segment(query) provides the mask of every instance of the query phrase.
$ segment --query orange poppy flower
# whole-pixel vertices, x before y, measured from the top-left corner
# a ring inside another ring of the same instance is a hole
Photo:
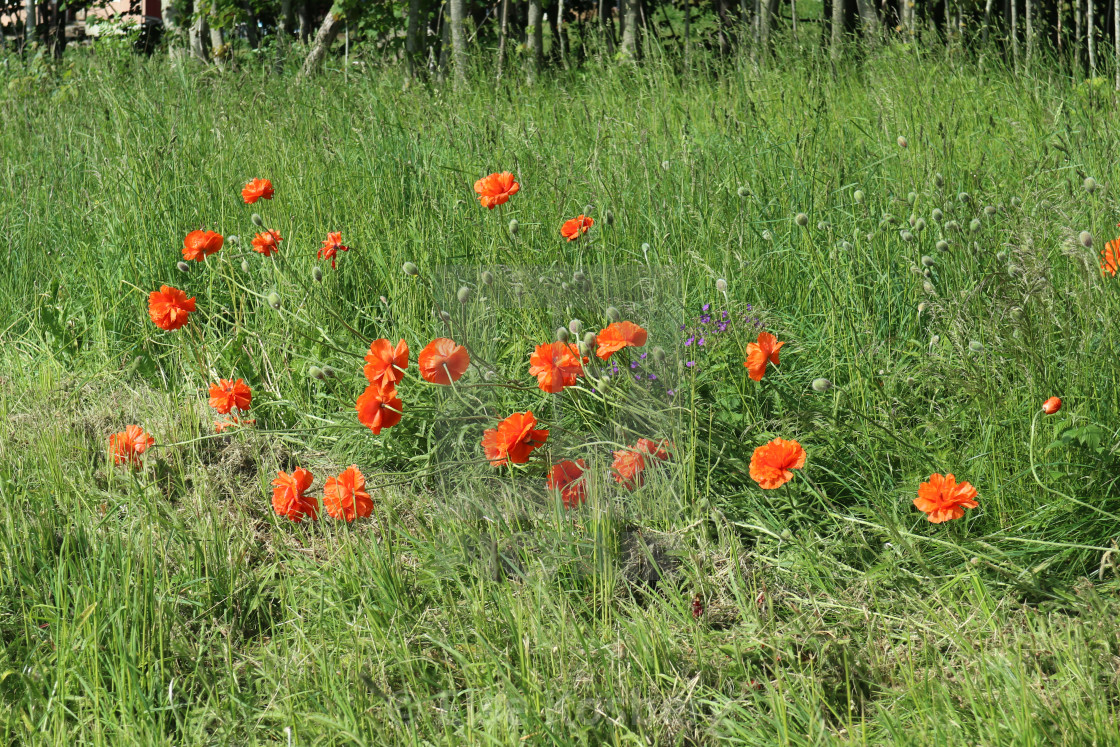
[[[550,431],[534,429],[537,423],[532,411],[521,413],[515,413],[500,422],[497,429],[486,429],[482,439],[482,446],[486,457],[494,467],[509,462],[520,464],[527,462],[531,452],[545,443]]]
[[[278,515],[287,517],[294,522],[299,523],[306,517],[315,521],[318,517],[318,507],[317,500],[313,497],[304,495],[313,482],[313,476],[309,471],[297,467],[290,475],[283,471],[278,471],[277,477],[271,482],[274,487],[272,503],[274,510]]]
[[[251,241],[252,249],[266,257],[270,257],[279,251],[279,243],[283,238],[278,231],[270,229],[262,233],[258,233]]]
[[[192,297],[188,299],[184,291],[164,285],[159,290],[149,294],[149,315],[155,326],[168,331],[176,330],[188,323],[190,313],[196,311],[196,299]]]
[[[183,255],[185,261],[202,261],[222,248],[224,241],[223,235],[213,231],[194,230],[187,234],[184,240]]]
[[[497,206],[506,203],[510,197],[518,192],[521,187],[510,172],[492,173],[476,181],[473,188],[479,195],[480,205],[492,210]]]
[[[140,466],[140,455],[150,447],[154,445],[154,438],[138,425],[128,425],[125,431],[113,434],[109,437],[109,450],[115,465],[128,464],[134,466]]]
[[[630,346],[640,347],[646,344],[649,332],[640,326],[629,321],[623,321],[613,323],[599,333],[597,339],[598,343],[597,356],[606,361],[616,352]]]
[[[566,460],[558,463],[551,468],[547,481],[548,490],[555,490],[560,492],[562,501],[565,508],[570,509],[577,507],[586,501],[586,486],[584,476],[586,465],[582,458],[576,461]]]
[[[220,414],[227,414],[234,408],[243,411],[249,410],[251,403],[251,390],[240,377],[237,381],[220,379],[217,383],[209,385],[209,405]]]
[[[635,449],[628,449],[613,452],[614,458],[612,465],[615,481],[632,490],[642,485],[644,481],[644,471],[646,467],[646,455]]]
[[[355,405],[359,421],[366,426],[375,434],[379,434],[383,428],[389,428],[399,423],[402,417],[403,404],[392,387],[383,387],[375,384],[368,387],[358,398]]]
[[[409,349],[407,343],[401,338],[394,349],[387,339],[382,338],[371,342],[369,352],[365,358],[367,362],[363,369],[365,375],[370,383],[385,386],[393,386],[399,381],[403,379],[404,372],[408,366]]]
[[[594,224],[594,220],[581,214],[577,217],[564,222],[560,230],[561,233],[569,242],[575,240],[584,234]]]
[[[365,489],[365,478],[355,465],[352,465],[337,477],[328,477],[325,484],[323,502],[325,510],[331,517],[352,522],[357,518],[371,516],[373,503],[369,494]]]
[[[1115,276],[1120,265],[1120,239],[1115,239],[1106,243],[1101,255],[1101,271],[1111,276]]]
[[[755,381],[762,381],[768,362],[779,366],[779,350],[785,343],[779,342],[773,334],[766,332],[760,332],[757,343],[748,343],[746,347],[746,360],[743,365],[748,368],[750,378]]]
[[[928,481],[919,485],[918,496],[914,501],[914,505],[926,514],[930,523],[940,523],[950,520],[959,519],[964,516],[964,508],[977,508],[979,504],[975,501],[978,491],[968,482],[957,484],[953,474],[944,475],[933,473]]]
[[[435,384],[448,385],[462,377],[469,365],[470,359],[467,349],[448,338],[436,338],[423,348],[418,357],[418,367],[420,374],[424,380]]]
[[[777,489],[792,479],[793,474],[791,470],[803,468],[806,461],[806,453],[797,440],[785,440],[777,438],[754,450],[749,467],[750,476],[764,489]]]
[[[1061,409],[1062,401],[1059,397],[1051,397],[1045,401],[1042,407],[1042,411],[1047,415],[1051,415],[1056,413]]]
[[[323,241],[323,246],[318,252],[318,259],[330,259],[332,269],[336,268],[336,256],[338,251],[348,251],[350,248],[341,244],[341,232],[329,232],[326,240]]]
[[[565,386],[575,385],[578,376],[583,375],[582,362],[577,349],[572,345],[557,341],[537,346],[530,359],[530,374],[537,377],[539,389],[551,393],[560,393]]]
[[[252,204],[261,199],[272,199],[274,194],[274,190],[269,179],[264,179],[254,178],[245,184],[241,192],[245,204]]]
[[[214,424],[215,431],[220,434],[229,429],[246,426],[255,425],[256,419],[243,419],[236,416],[232,416],[228,418],[216,420]]]
[[[659,442],[655,442],[649,439],[641,438],[638,442],[636,447],[638,451],[661,460],[668,460],[670,455],[669,452],[673,445],[667,440],[663,440]]]

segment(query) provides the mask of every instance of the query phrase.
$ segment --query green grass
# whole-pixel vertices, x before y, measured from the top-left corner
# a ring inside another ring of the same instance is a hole
[[[332,74],[306,84],[249,66],[227,75],[103,52],[72,57],[61,70],[5,67],[0,115],[0,725],[5,743],[164,744],[1118,744],[1117,495],[1117,281],[1099,273],[1097,252],[1116,230],[1116,97],[1056,75],[1021,77],[889,48],[835,77],[811,58],[791,57],[761,73],[743,65],[681,79],[662,69],[586,69],[530,89],[478,82],[465,92],[401,87],[398,73]],[[598,331],[611,306],[648,329],[665,362],[620,353],[657,382],[584,383],[553,398],[532,386],[527,356],[573,318]],[[494,369],[473,368],[453,392],[407,378],[404,422],[374,437],[354,416],[368,340],[405,338],[414,352],[447,330],[435,311],[448,310],[451,333]],[[322,482],[352,463],[367,475],[376,505],[372,519],[295,525],[271,513],[269,483],[277,469],[305,466]],[[495,470],[481,460],[481,430],[529,408],[552,433],[528,467]],[[932,526],[911,505],[919,483],[938,470],[974,483],[981,507],[957,522]],[[746,475],[752,449],[775,436],[801,440],[809,463],[787,487],[765,493]],[[642,437],[672,439],[677,451],[636,492],[623,491],[610,477],[611,451]],[[205,385],[233,374],[253,386],[255,428],[215,436]],[[548,463],[578,456],[590,464],[589,503],[568,513],[543,488]],[[198,297],[199,312],[181,332],[159,332],[146,317],[146,293],[167,283]],[[158,440],[141,471],[114,468],[105,456],[108,434],[141,423]],[[786,342],[781,364],[756,385],[741,364],[757,319]],[[185,274],[175,268],[184,234],[202,225],[242,239]],[[524,188],[499,213],[477,206],[472,181],[502,168],[515,171]],[[254,209],[286,239],[275,263],[247,251]],[[351,249],[319,284],[311,276],[320,240],[337,229]],[[732,313],[732,328],[685,346],[704,303]],[[558,225],[592,205],[590,241],[563,243]],[[238,189],[256,175],[274,180],[276,199],[245,207]],[[1035,414],[1051,394],[1066,400],[1059,416]],[[328,364],[339,376],[320,381],[308,369]],[[823,395],[809,386],[819,376],[835,384]]]

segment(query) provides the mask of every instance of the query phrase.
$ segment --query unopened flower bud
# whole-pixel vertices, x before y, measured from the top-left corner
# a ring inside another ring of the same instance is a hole
[[[812,381],[811,386],[814,391],[818,393],[826,393],[833,387],[832,382],[826,378],[817,378]]]
[[[608,226],[613,226],[615,221],[614,215],[612,211],[606,210],[604,217],[604,223]]]
[[[922,264],[927,267],[933,267],[935,264],[935,260],[931,257],[927,255],[922,255],[921,260]]]
[[[313,365],[308,368],[308,373],[310,377],[319,380],[325,380],[326,378],[325,373],[322,368]]]
[[[854,201],[858,204],[862,204],[865,196],[863,190],[855,190],[853,194]]]
[[[314,281],[320,283],[323,281],[323,272],[319,266],[315,266],[312,272],[312,276]]]
[[[906,382],[907,386],[911,388],[916,388],[918,383],[916,378],[912,377],[907,377]]]
[[[445,310],[440,310],[438,313],[438,317],[444,322],[450,322],[451,316],[449,312]]]
[[[183,273],[189,272],[190,266],[184,261],[177,261],[177,269]]]
[[[577,345],[580,356],[585,357],[590,357],[592,349],[588,344],[581,340]]]
[[[457,296],[458,301],[462,304],[466,304],[470,300],[471,296],[471,290],[468,286],[463,286],[458,289]]]
[[[927,294],[935,296],[936,294],[936,288],[928,279],[923,282],[923,289]]]
[[[899,147],[904,148],[908,148],[908,141],[905,137],[901,135],[897,137],[896,141]]]
[[[818,230],[823,232],[828,230],[830,226],[829,222],[823,221],[819,221],[817,225]]]
[[[565,327],[558,327],[555,333],[556,340],[560,342],[565,343],[569,341],[570,337],[569,330]]]
[[[589,331],[584,334],[583,338],[583,342],[590,347],[595,347],[597,344],[597,335],[593,332]]]
[[[954,220],[949,220],[945,225],[946,231],[960,231],[960,226],[958,222]]]
[[[726,293],[728,289],[728,284],[726,280],[722,278],[718,278],[715,283],[717,291],[722,293]]]
[[[261,216],[254,212],[251,216],[252,223],[259,227],[263,227],[263,220]]]
[[[246,273],[250,272],[250,266],[247,260],[242,260],[241,267],[242,271]]]
[[[418,268],[416,264],[410,261],[406,261],[402,266],[403,271],[406,275],[411,276],[418,276]]]
[[[582,328],[583,326],[581,320],[577,319],[571,319],[567,326],[568,329],[572,335],[579,336],[582,332]]]
[[[969,350],[975,353],[979,353],[984,351],[984,347],[982,343],[976,340],[969,341]]]
[[[581,271],[575,271],[572,276],[572,280],[574,283],[581,284],[586,281],[586,274]]]
[[[940,188],[944,186],[944,176],[940,173],[935,173],[934,178],[934,182],[935,186]]]
[[[519,231],[519,223],[517,219],[510,219],[508,228],[511,235],[517,235]]]
[[[667,357],[665,350],[659,346],[656,346],[652,352],[652,356],[655,361],[660,364],[664,363]]]
[[[746,198],[749,194],[749,190],[744,186],[740,186],[737,190],[737,195],[741,198]]]
[[[492,286],[494,281],[494,275],[489,271],[484,271],[481,275],[481,280],[485,286]]]
[[[795,217],[795,222],[798,226],[805,227],[807,226],[809,221],[808,216],[804,213],[798,213]]]
[[[978,218],[974,218],[970,223],[970,230],[975,233],[979,231],[982,226],[981,222]]]
[[[1018,307],[1013,307],[1010,311],[1011,318],[1015,321],[1021,321],[1023,317],[1023,309]]]
[[[971,196],[966,192],[961,192],[959,193],[957,198],[959,202],[963,203],[967,203],[971,201]]]
[[[1096,181],[1091,177],[1086,177],[1083,182],[1083,187],[1087,192],[1091,194],[1096,191],[1098,186]]]
[[[269,305],[275,309],[280,309],[281,305],[281,297],[275,292],[270,292],[266,298]]]
[[[1087,248],[1091,248],[1093,244],[1093,238],[1091,234],[1087,231],[1080,232],[1078,237],[1079,241],[1083,246]]]
[[[323,371],[324,375],[328,378],[333,379],[337,377],[337,370],[333,367],[329,365],[323,366]]]
[[[907,230],[901,230],[900,235],[901,239],[906,242],[912,242],[914,239],[914,234]]]
[[[936,246],[935,244],[936,249],[942,252],[946,252],[949,250],[949,246],[948,242],[943,239],[937,241]]]
[[[942,221],[944,216],[943,212],[939,208],[935,208],[931,214],[932,219],[936,222]]]
[[[997,209],[994,205],[989,205],[984,208],[984,212],[986,216],[991,216],[997,214]]]
[[[617,322],[621,320],[621,315],[618,309],[612,306],[608,306],[605,312],[607,317],[613,322]]]
[[[923,231],[926,227],[926,223],[924,219],[919,217],[913,225],[915,231],[919,232]]]
[[[651,249],[651,245],[648,243],[641,243],[641,249],[644,255],[645,253],[647,256]]]
[[[914,191],[910,191],[907,196],[907,202],[912,205],[915,204],[918,198],[918,194]]]

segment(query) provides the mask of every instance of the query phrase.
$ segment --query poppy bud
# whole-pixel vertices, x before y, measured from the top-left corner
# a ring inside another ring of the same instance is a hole
[[[818,221],[817,227],[819,231],[826,231],[830,228],[830,224],[825,221]]]
[[[325,380],[326,377],[324,371],[318,366],[313,365],[308,368],[308,372],[309,376],[315,379],[320,380]]]
[[[984,212],[986,216],[990,216],[994,215],[998,211],[996,207],[992,205],[989,205],[984,208]]]
[[[236,235],[231,235],[225,238],[225,242],[228,244],[239,244],[239,237]]]
[[[402,267],[404,273],[409,276],[418,276],[418,268],[416,264],[412,262],[408,261],[403,264]]]
[[[933,267],[935,263],[934,259],[927,255],[922,255],[921,260],[922,264],[927,267]]]
[[[936,288],[928,279],[923,282],[923,289],[927,294],[931,295],[936,296]]]
[[[932,276],[932,271],[928,268],[922,269],[922,273],[925,278],[931,278]]]
[[[1057,413],[1060,409],[1062,405],[1062,400],[1057,397],[1051,397],[1045,401],[1042,407],[1042,411],[1047,415],[1051,415]]]
[[[940,222],[944,216],[943,212],[939,209],[935,207],[931,214],[932,219],[936,222]]]
[[[914,239],[914,235],[910,231],[906,230],[901,230],[900,235],[901,239],[906,242],[912,242]]]
[[[1094,193],[1097,189],[1097,184],[1095,180],[1091,177],[1086,177],[1083,182],[1083,188],[1090,194]]]
[[[910,191],[907,196],[908,203],[912,205],[915,204],[918,198],[918,194],[914,191]]]
[[[1091,234],[1087,231],[1080,232],[1078,237],[1079,241],[1083,246],[1087,248],[1091,248],[1093,244],[1093,238]]]
[[[925,229],[927,224],[923,218],[918,218],[913,227],[915,231],[920,232]]]
[[[920,315],[927,310],[928,306],[927,302],[923,302],[918,303],[917,310]]]
[[[809,220],[807,215],[803,213],[798,213],[795,217],[795,222],[798,226],[805,227],[808,225]]]
[[[976,340],[969,341],[969,350],[975,353],[979,353],[984,351],[984,347],[982,343]]]
[[[959,223],[954,220],[949,220],[945,225],[946,231],[959,231],[960,227]]]
[[[660,364],[665,362],[667,356],[665,350],[659,346],[654,348],[652,352],[652,356],[656,362]]]
[[[887,213],[882,216],[881,225],[891,225],[895,223],[897,219],[892,215]]]
[[[470,300],[471,294],[471,289],[466,286],[461,286],[457,293],[457,297],[458,301],[462,304],[466,304]]]
[[[182,261],[177,261],[177,269],[183,273],[189,272],[190,267],[186,262]]]
[[[586,274],[581,271],[575,271],[572,276],[572,281],[576,283],[582,284],[586,279]]]
[[[1015,321],[1021,321],[1023,317],[1023,310],[1018,307],[1013,307],[1010,311],[1011,318]]]
[[[842,241],[840,244],[840,248],[845,251],[849,251],[852,249],[852,245],[846,241]]]
[[[831,381],[825,378],[815,378],[811,384],[811,388],[818,393],[827,393],[833,386]]]
[[[515,219],[511,219],[508,227],[511,235],[517,235],[519,231],[519,222]]]
[[[1002,263],[1008,259],[1008,253],[1004,250],[1000,250],[1002,251],[997,252],[996,257],[997,261]]]
[[[737,195],[741,198],[746,198],[749,194],[749,190],[744,186],[740,186],[737,190]]]
[[[494,281],[494,277],[492,273],[488,271],[484,271],[481,275],[481,279],[484,285],[488,286],[492,285]]]
[[[855,190],[853,194],[853,198],[857,204],[862,204],[864,200],[864,192],[861,190]]]
[[[936,249],[942,252],[946,252],[949,250],[949,246],[948,242],[941,238],[935,245]]]
[[[959,202],[963,203],[967,203],[971,200],[971,196],[966,192],[960,192],[957,198]]]
[[[648,254],[651,249],[651,245],[648,243],[644,243],[641,245],[641,249],[643,252],[643,254]]]
[[[663,161],[662,161],[661,165],[662,169],[668,171],[670,167],[670,162],[667,160]]]
[[[726,280],[722,278],[716,280],[716,290],[722,293],[726,293],[728,289],[728,284]]]
[[[768,230],[763,230],[761,235],[764,241],[772,241],[772,233]]]
[[[591,347],[595,347],[597,343],[597,337],[594,332],[589,331],[584,334],[583,341],[587,346]]]
[[[571,319],[568,324],[568,329],[572,334],[577,336],[581,334],[582,330],[582,324],[581,320],[577,319]]]
[[[612,306],[608,306],[606,310],[606,316],[613,322],[617,322],[621,320],[621,315],[618,309]]]
[[[930,346],[937,346],[940,341],[940,336],[935,334],[931,337],[930,342]]]
[[[312,276],[314,281],[320,283],[323,281],[323,273],[320,267],[315,266],[312,272]]]
[[[609,226],[613,226],[614,222],[614,216],[612,211],[607,210],[604,216],[604,220],[605,224]]]
[[[978,557],[972,557],[969,562],[974,566],[980,565],[980,561]]]
[[[570,285],[566,282],[562,282],[561,285],[561,289],[562,291],[566,291],[570,290]]]
[[[973,232],[978,232],[982,226],[981,222],[978,218],[974,218],[970,223],[970,230]]]
[[[611,381],[609,377],[604,376],[604,377],[597,379],[596,385],[600,392],[607,393],[611,387]]]
[[[333,379],[337,377],[337,370],[333,367],[329,365],[323,366],[323,371],[324,375],[328,378]]]
[[[907,386],[911,388],[916,388],[918,381],[913,377],[907,377],[906,382]]]
[[[569,330],[565,327],[558,327],[555,333],[556,340],[563,343],[567,343],[570,338]]]
[[[1009,276],[1013,278],[1017,277],[1023,272],[1022,268],[1016,265],[1010,265],[1007,270]]]
[[[261,216],[254,212],[251,216],[252,223],[259,227],[263,227],[263,220]]]
[[[444,322],[448,322],[451,320],[451,316],[449,312],[445,310],[440,310],[438,313],[438,317]]]
[[[278,310],[281,306],[281,297],[275,292],[270,292],[266,298],[269,305],[273,308]]]
[[[589,357],[591,354],[592,348],[583,341],[581,340],[577,345],[579,352],[580,356],[585,357]]]
[[[243,260],[241,264],[241,268],[243,272],[247,273],[250,271],[250,267],[248,262],[247,260]]]
[[[935,173],[934,178],[934,182],[935,186],[939,187],[939,188],[944,186],[944,177],[939,173]]]
[[[908,148],[908,142],[906,138],[902,136],[898,136],[896,141],[899,147],[904,148]]]
[[[1012,197],[1010,201],[1011,206],[1013,207],[1017,207],[1021,205],[1021,201],[1020,198],[1016,197]]]

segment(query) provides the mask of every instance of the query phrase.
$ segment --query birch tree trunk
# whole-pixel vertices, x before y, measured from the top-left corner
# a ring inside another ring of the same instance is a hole
[[[527,64],[527,79],[530,84],[535,82],[540,69],[543,43],[543,16],[541,0],[528,0],[528,11],[526,35],[528,57]],[[461,0],[451,0],[452,3],[463,1]]]
[[[639,27],[638,22],[638,0],[621,0],[622,7],[621,55],[623,60],[630,61],[636,61],[639,55],[638,40]]]
[[[500,25],[499,42],[497,61],[496,81],[500,81],[502,76],[505,59],[508,34],[508,22],[509,6],[510,0],[502,0]]]
[[[1013,68],[1017,73],[1019,70],[1019,51],[1018,28],[1017,0],[1012,0],[1010,4],[1010,30]]]
[[[762,60],[769,56],[770,44],[770,34],[772,22],[777,13],[779,0],[759,0],[759,6],[760,10],[759,19],[759,59]]]
[[[684,0],[683,5],[683,11],[684,15],[683,20],[684,27],[683,31],[684,35],[684,58],[686,70],[690,67],[691,61],[691,0]]]
[[[1086,30],[1090,72],[1091,76],[1095,77],[1097,67],[1096,63],[1095,22],[1095,0],[1087,0],[1086,5]]]
[[[840,60],[844,31],[845,33],[845,4],[844,0],[832,0],[830,51],[830,57],[834,62]]]
[[[453,85],[458,89],[465,85],[466,79],[467,56],[466,51],[466,39],[464,27],[465,5],[465,0],[449,0],[451,46],[453,74]]]
[[[564,0],[557,0],[557,9],[555,22],[556,40],[558,45],[561,62],[564,68],[568,70],[567,49],[567,41],[566,32],[564,28],[564,12],[565,14]]]
[[[182,22],[180,11],[173,0],[161,0],[161,13],[168,42],[169,59],[173,62],[180,62],[185,56]]]
[[[872,0],[856,0],[857,9],[859,14],[864,37],[869,40],[878,40],[880,26],[880,22],[877,8]]]
[[[419,76],[420,62],[420,50],[419,35],[421,26],[420,21],[420,0],[409,0],[405,45],[406,71],[405,88]]]
[[[192,56],[202,62],[209,62],[208,40],[209,34],[209,30],[205,13],[200,11],[196,13],[188,32],[190,49]]]
[[[302,67],[300,78],[306,78],[316,74],[320,71],[327,52],[344,26],[343,10],[341,4],[336,2],[327,14],[317,33]]]
[[[24,5],[24,21],[25,25],[24,34],[25,46],[35,40],[37,24],[37,8],[35,0],[25,0]]]
[[[1032,0],[1025,0],[1024,13],[1024,18],[1026,42],[1026,63],[1029,68],[1034,55],[1034,49],[1035,43],[1033,25],[1033,11]]]

